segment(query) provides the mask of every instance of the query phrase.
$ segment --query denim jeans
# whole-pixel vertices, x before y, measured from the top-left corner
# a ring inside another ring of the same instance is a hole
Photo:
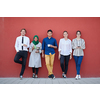
[[[76,62],[76,67],[77,75],[80,75],[80,69],[83,57],[84,56],[74,56],[75,64]]]

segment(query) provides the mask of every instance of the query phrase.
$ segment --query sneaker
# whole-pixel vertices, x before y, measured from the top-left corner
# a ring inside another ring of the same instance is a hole
[[[34,73],[32,77],[35,78],[35,74]]]
[[[37,74],[36,76],[35,74],[35,78],[38,78]]]
[[[52,73],[51,77],[52,75],[52,79],[55,79],[55,77]]]
[[[79,79],[81,79],[81,76],[79,74]]]
[[[20,80],[22,80],[22,74],[20,77]]]
[[[66,78],[66,77],[65,73],[63,77]]]
[[[63,72],[62,77],[64,77],[64,73]]]
[[[77,74],[75,78],[77,81],[79,77],[78,76]]]
[[[52,78],[51,74],[50,76],[49,74],[48,78]]]

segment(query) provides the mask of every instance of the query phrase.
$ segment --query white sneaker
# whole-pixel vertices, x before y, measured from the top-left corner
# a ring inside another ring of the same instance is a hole
[[[51,79],[55,79],[55,75],[54,77]]]
[[[80,74],[78,78],[81,79],[81,78]]]
[[[66,75],[64,73],[64,78],[66,78]]]
[[[22,80],[23,76],[22,78],[22,74],[20,77],[20,80]]]
[[[77,74],[75,78],[77,81],[79,77]]]
[[[38,78],[37,74],[36,76],[35,74],[35,78]]]
[[[32,77],[35,78],[35,74],[34,73]]]

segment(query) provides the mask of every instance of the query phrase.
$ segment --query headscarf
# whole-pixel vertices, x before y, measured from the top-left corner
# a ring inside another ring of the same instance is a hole
[[[36,34],[33,38],[33,41],[32,41],[34,45],[36,45],[40,42],[38,41],[39,39],[39,38]],[[35,38],[36,36],[38,40],[36,41],[34,40]]]

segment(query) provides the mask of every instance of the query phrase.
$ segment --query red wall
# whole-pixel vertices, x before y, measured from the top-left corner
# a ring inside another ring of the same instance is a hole
[[[0,17],[0,77],[19,77],[19,74],[21,69],[21,65],[14,62],[14,57],[16,53],[16,52],[14,47],[16,38],[17,37],[20,35],[20,29],[25,28],[26,28],[27,32],[26,36],[28,36],[32,42],[33,36],[37,34],[39,37],[41,43],[43,39],[43,38],[47,37],[47,31],[48,29],[52,29],[53,31],[53,37],[56,38],[58,44],[61,37],[62,39],[63,35],[63,31],[66,30],[68,31],[69,35],[69,37],[71,40],[76,37],[76,32],[77,30],[81,30],[82,34],[82,38],[84,38],[86,43],[86,48],[84,51],[85,55],[82,62],[81,69],[81,76],[84,77],[100,77],[100,39],[99,41],[100,35],[100,17],[76,17],[4,17]],[[54,64],[54,73],[56,77],[62,77],[62,74],[60,66],[60,62],[58,59],[58,50],[56,50],[56,54]],[[68,70],[67,77],[75,77],[76,73],[76,71],[74,59],[73,59],[69,61],[69,65]],[[47,71],[45,63],[45,61],[42,57],[42,68],[39,69],[39,73],[38,76],[41,77],[47,77]],[[32,72],[31,68],[28,67],[29,57],[30,54],[28,54],[27,64],[26,65],[26,69],[24,73],[24,77],[30,77],[32,76]]]

